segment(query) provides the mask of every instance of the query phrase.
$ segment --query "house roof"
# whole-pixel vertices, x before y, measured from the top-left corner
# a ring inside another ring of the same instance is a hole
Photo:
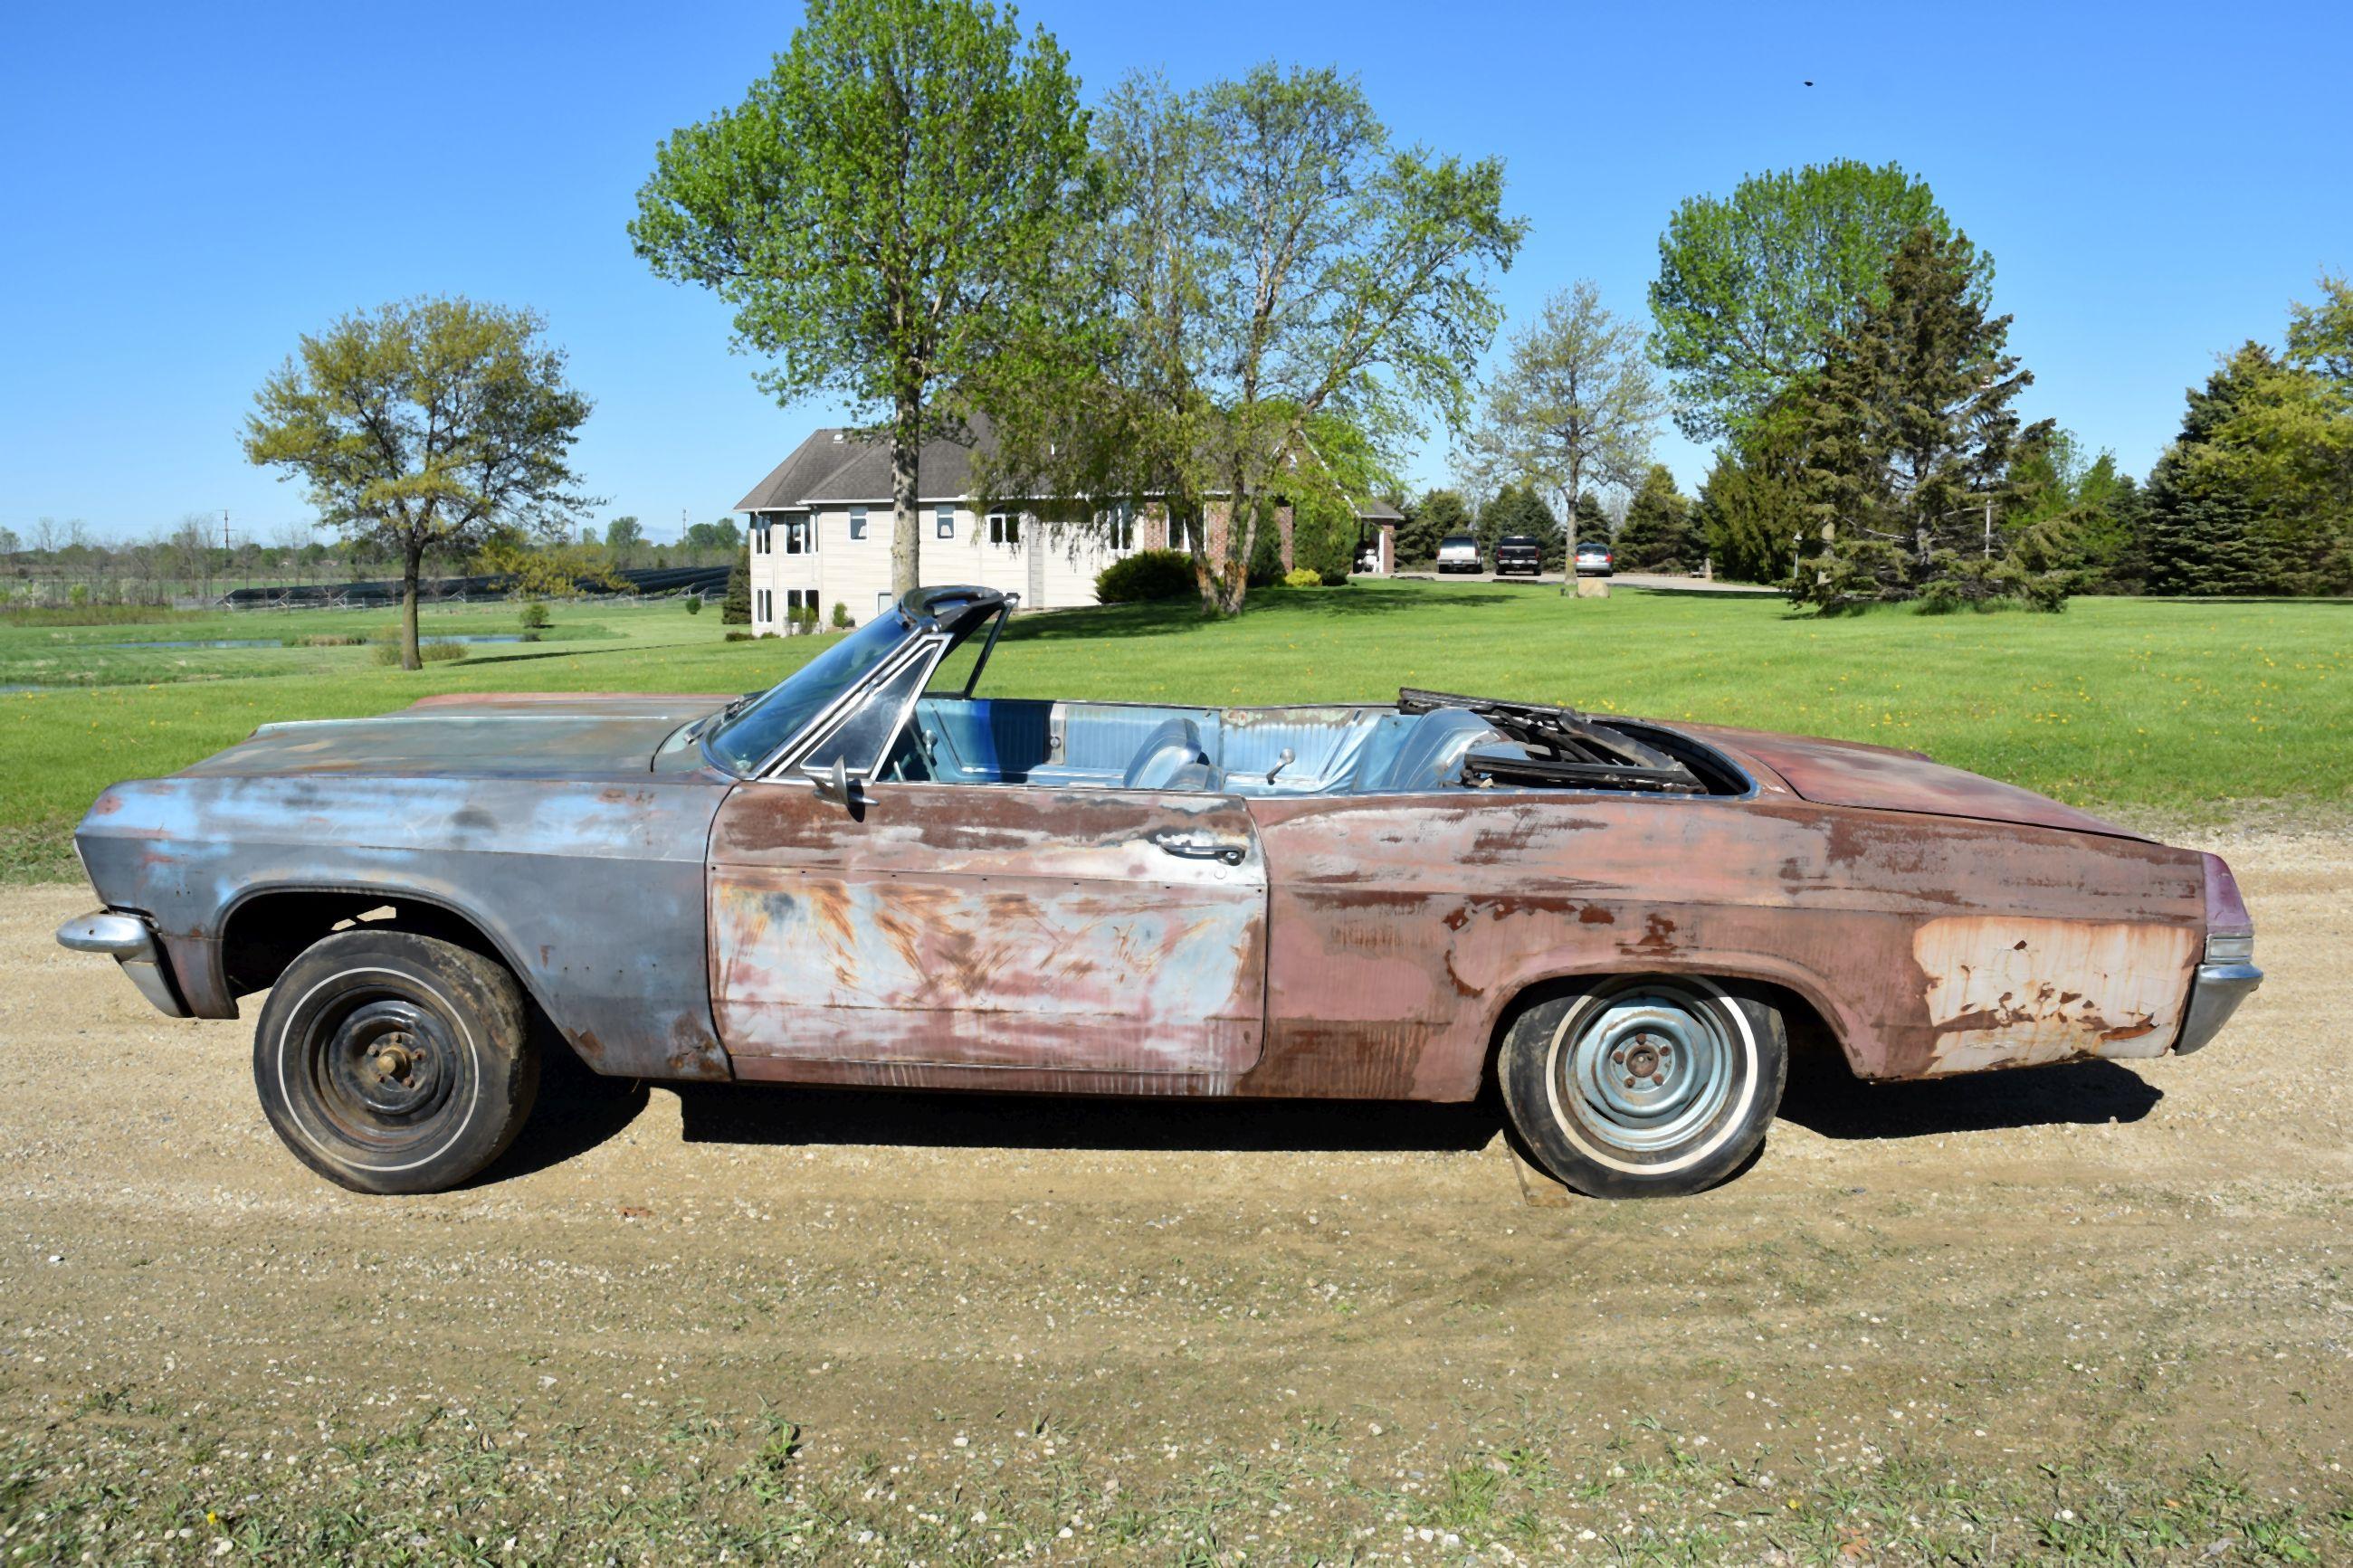
[[[736,504],[735,510],[749,512],[796,510],[817,505],[892,503],[890,447],[887,439],[836,426],[816,430]],[[917,494],[919,505],[970,499],[974,454],[988,446],[990,435],[985,419],[974,419],[970,446],[941,437],[925,442],[919,456]],[[1360,519],[1381,522],[1400,521],[1403,514],[1385,501],[1368,500],[1356,505]]]
[[[734,507],[737,511],[792,510],[815,504],[863,503],[889,504],[893,498],[888,440],[839,427],[823,427],[811,434]],[[974,447],[941,437],[926,441],[919,456],[917,492],[918,501],[957,500],[969,496]],[[987,436],[986,425],[976,421],[975,437],[984,444]]]

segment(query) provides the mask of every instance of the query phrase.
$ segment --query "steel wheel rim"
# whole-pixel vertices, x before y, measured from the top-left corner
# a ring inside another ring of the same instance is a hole
[[[1566,1019],[1554,1059],[1556,1104],[1595,1141],[1620,1153],[1653,1155],[1677,1148],[1715,1120],[1737,1089],[1741,1046],[1707,994],[1671,982],[1645,982],[1596,1001]]]
[[[457,1044],[438,1013],[409,997],[388,990],[370,990],[344,997],[316,1018],[310,1030],[310,1076],[314,1101],[336,1132],[353,1142],[387,1150],[400,1148],[430,1134],[450,1099],[459,1071]]]

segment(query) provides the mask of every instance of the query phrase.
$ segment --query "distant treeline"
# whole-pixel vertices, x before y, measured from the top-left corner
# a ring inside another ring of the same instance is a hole
[[[396,598],[400,560],[372,534],[305,536],[299,528],[283,531],[275,542],[234,538],[224,547],[217,518],[191,516],[176,529],[126,542],[100,542],[81,521],[43,520],[24,534],[0,526],[0,605],[169,605],[176,601],[306,601],[368,595],[367,584],[390,583]],[[565,578],[615,591],[599,581],[608,571],[628,585],[620,591],[669,592],[648,574],[727,569],[742,546],[742,530],[732,518],[691,525],[677,543],[649,542],[635,518],[620,518],[574,541],[498,536],[462,552],[427,552],[422,575],[444,584],[443,592],[488,593],[519,582],[531,594],[561,593]],[[517,574],[525,563],[543,569]]]

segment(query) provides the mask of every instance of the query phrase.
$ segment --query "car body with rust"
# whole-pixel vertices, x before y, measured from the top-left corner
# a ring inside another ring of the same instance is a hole
[[[381,718],[276,723],[171,777],[115,784],[91,807],[76,842],[104,909],[59,932],[67,945],[111,954],[164,1012],[225,1019],[263,990],[254,1072],[269,1119],[306,1163],[364,1191],[426,1191],[465,1180],[496,1156],[530,1107],[540,1052],[559,1038],[596,1072],[628,1078],[1096,1094],[1470,1100],[1495,1080],[1529,1152],[1581,1191],[1612,1195],[1694,1190],[1736,1171],[1757,1148],[1781,1093],[1791,1032],[1826,1041],[1862,1079],[1905,1079],[2092,1058],[2149,1058],[2203,1047],[2255,983],[2252,923],[2220,858],[2156,842],[2031,792],[1879,747],[1410,690],[1388,704],[1239,708],[983,698],[975,688],[1012,605],[987,589],[926,589],[844,637],[764,694],[437,696]]]

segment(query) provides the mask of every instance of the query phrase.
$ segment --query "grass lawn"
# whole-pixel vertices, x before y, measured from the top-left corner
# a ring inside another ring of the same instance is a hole
[[[1916,616],[1897,611],[1822,622],[1775,601],[1620,593],[1606,601],[1565,600],[1548,586],[1360,583],[1345,590],[1264,591],[1240,618],[1208,624],[1186,605],[1122,607],[1026,617],[1008,629],[983,689],[995,693],[1222,704],[1390,699],[1400,685],[1561,701],[1599,710],[1788,730],[1902,745],[2079,804],[2150,816],[2212,820],[2258,806],[2340,806],[2353,791],[2353,604],[2078,600],[2065,615]],[[72,878],[69,828],[109,781],[170,772],[235,742],[263,721],[380,713],[432,692],[512,689],[744,690],[773,682],[824,645],[823,639],[726,643],[715,611],[694,616],[659,605],[557,608],[548,644],[478,646],[467,659],[411,674],[375,665],[366,647],[133,649],[120,645],[154,640],[339,635],[389,626],[385,611],[199,616],[170,624],[67,628],[0,625],[0,686],[38,680],[45,689],[0,694],[0,879]],[[479,606],[428,613],[427,637],[515,630],[512,606]]]

